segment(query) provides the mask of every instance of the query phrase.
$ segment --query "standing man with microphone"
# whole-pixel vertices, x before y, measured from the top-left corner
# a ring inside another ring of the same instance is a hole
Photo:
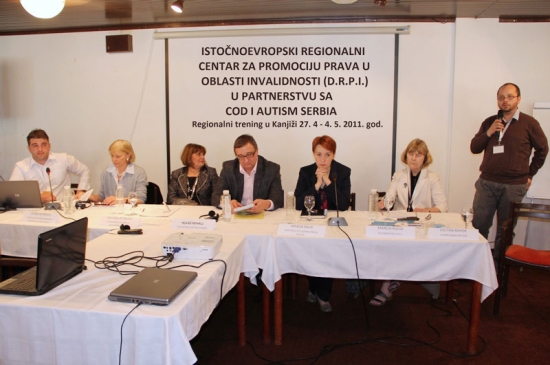
[[[80,176],[76,197],[78,198],[84,192],[90,188],[90,172],[88,168],[74,157],[65,153],[56,153],[50,152],[50,146],[49,138],[45,131],[41,129],[35,129],[29,133],[27,137],[28,147],[31,156],[16,163],[10,178],[10,180],[34,180],[38,181],[41,193],[41,198],[42,202],[50,202],[56,200],[61,197],[64,186],[71,185],[71,173]]]
[[[548,153],[548,141],[538,121],[532,117],[519,111],[518,106],[521,100],[521,95],[519,87],[512,83],[506,83],[498,89],[497,94],[498,114],[490,117],[485,120],[471,142],[471,152],[475,154],[484,152],[483,159],[480,167],[481,175],[475,184],[476,190],[473,203],[474,216],[472,224],[487,239],[495,212],[497,213],[497,232],[493,254],[496,263],[500,246],[502,225],[510,216],[510,203],[515,202],[521,202],[531,184],[533,177],[543,165]],[[533,149],[534,153],[531,162],[530,160]]]

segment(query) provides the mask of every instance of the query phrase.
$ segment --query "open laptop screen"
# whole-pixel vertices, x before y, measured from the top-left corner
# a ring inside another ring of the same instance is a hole
[[[39,235],[38,246],[37,281],[36,287],[38,292],[48,291],[67,280],[71,277],[81,272],[84,266],[88,218],[81,219],[43,233]]]
[[[7,209],[26,208],[41,208],[42,206],[40,195],[39,185],[37,181],[33,180],[29,180],[27,181],[0,181],[0,206]]]

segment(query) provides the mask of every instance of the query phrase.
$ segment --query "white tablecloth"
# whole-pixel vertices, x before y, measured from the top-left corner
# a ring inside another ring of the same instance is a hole
[[[117,274],[91,268],[41,297],[0,296],[0,364],[117,364],[120,326],[125,315],[133,308],[132,304],[114,303],[107,300],[108,293],[129,278]],[[223,247],[217,257],[229,263],[222,293],[226,293],[236,284],[240,271],[253,280],[261,267],[263,283],[271,290],[284,273],[299,273],[314,276],[341,278],[357,278],[352,247],[345,234],[336,227],[327,227],[326,238],[313,238],[277,235],[279,224],[285,220],[285,211],[266,212],[264,219],[234,219],[230,222],[218,222],[215,233],[223,234]],[[436,281],[462,278],[474,280],[482,284],[482,301],[498,287],[489,246],[480,235],[477,241],[430,240],[425,238],[407,239],[366,239],[365,230],[369,222],[367,212],[342,212],[350,225],[343,228],[353,240],[361,278],[421,281]],[[223,267],[221,263],[211,263],[199,270],[199,276],[176,301],[167,307],[141,306],[129,316],[124,328],[123,363],[140,364],[190,364],[196,361],[189,343],[210,315],[219,299],[219,289]],[[86,257],[95,260],[135,250],[144,250],[150,256],[162,254],[161,242],[174,231],[171,227],[173,220],[195,218],[208,213],[211,207],[181,207],[169,217],[142,217],[143,236],[105,234],[88,243]],[[36,252],[36,235],[54,225],[23,223],[19,211],[0,216],[0,238],[4,254],[16,252]],[[89,231],[101,234],[115,228],[99,225],[112,212],[109,207],[95,207],[73,214],[74,218],[89,216]],[[431,222],[444,224],[448,227],[463,227],[458,214],[432,214]],[[326,226],[326,220],[304,221],[296,213],[295,222]]]
[[[117,364],[120,341],[120,330],[123,319],[135,305],[108,301],[107,296],[111,291],[130,277],[113,272],[97,269],[88,262],[88,269],[62,285],[39,297],[27,297],[11,295],[0,295],[0,364]],[[142,305],[129,316],[124,325],[122,364],[193,364],[197,360],[189,343],[209,317],[220,299],[220,289],[224,265],[220,262],[212,262],[199,269],[181,268],[198,272],[198,276],[173,303],[166,307]],[[135,250],[144,250],[148,256],[162,255],[161,242],[172,232],[159,230],[148,230],[142,236],[128,235],[104,235],[88,244],[86,258],[93,260],[100,260],[107,256],[114,256]],[[223,296],[237,283],[241,269],[244,247],[242,235],[230,235],[224,237],[220,252],[215,258],[226,261],[227,265],[223,288]],[[169,266],[185,263],[195,265],[201,261],[174,260]],[[152,266],[149,260],[144,266]]]
[[[351,237],[357,257],[360,278],[369,279],[390,279],[408,281],[445,281],[453,279],[470,279],[482,283],[481,301],[485,299],[498,287],[491,251],[487,242],[480,234],[478,241],[434,240],[424,238],[406,239],[366,238],[366,226],[370,223],[367,212],[344,212],[340,215],[345,217],[349,225],[341,228]],[[326,237],[320,238],[274,235],[270,237],[262,237],[247,235],[246,241],[259,267],[263,269],[262,280],[269,290],[274,290],[274,284],[286,273],[297,273],[312,276],[338,278],[357,278],[353,249],[346,235],[336,226],[327,227]],[[430,222],[452,228],[465,228],[458,213],[438,214],[432,213]],[[296,222],[314,225],[326,225],[326,220],[313,220],[308,222],[296,219]],[[254,281],[253,273],[245,273]],[[419,213],[419,217],[424,221],[425,214]]]

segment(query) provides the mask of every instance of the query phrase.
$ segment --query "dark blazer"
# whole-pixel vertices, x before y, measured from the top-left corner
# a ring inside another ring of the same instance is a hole
[[[182,205],[188,199],[187,192],[187,185],[188,179],[187,175],[188,167],[183,167],[172,172],[168,188],[167,204]],[[195,192],[199,205],[210,205],[213,190],[219,178],[215,168],[203,166],[199,173],[198,177],[197,186]]]
[[[271,162],[260,156],[258,156],[257,168],[254,181],[253,195],[253,199],[264,199],[273,201],[274,209],[280,208],[284,206],[284,197],[281,180],[280,167],[278,164]],[[220,202],[220,197],[223,193],[223,190],[229,190],[232,199],[241,201],[244,187],[244,177],[240,170],[240,165],[238,159],[223,162],[219,179],[212,195],[212,205],[219,206]]]
[[[320,202],[320,194],[315,189],[315,184],[317,180],[315,173],[318,166],[314,163],[300,169],[298,180],[294,194],[296,198],[296,210],[304,210],[304,197],[308,195],[315,195],[315,207],[319,210]],[[342,211],[348,210],[350,203],[351,180],[350,182],[351,169],[333,160],[331,164],[330,173],[331,180],[336,173],[336,187],[338,199],[338,209]],[[336,210],[336,199],[334,181],[325,189],[327,197],[329,210]]]

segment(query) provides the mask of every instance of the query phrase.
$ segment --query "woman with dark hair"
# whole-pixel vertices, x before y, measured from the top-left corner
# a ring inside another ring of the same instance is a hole
[[[190,143],[185,146],[180,158],[184,167],[178,169],[172,172],[168,189],[167,203],[175,205],[210,205],[213,188],[218,180],[218,175],[215,168],[208,167],[205,160],[206,148],[200,145]]]
[[[322,210],[326,209],[330,210],[334,210],[338,209],[343,211],[349,208],[350,201],[351,179],[350,181],[351,170],[347,167],[335,161],[336,143],[331,137],[324,135],[314,139],[312,143],[312,150],[315,163],[301,168],[300,171],[295,191],[296,201],[296,207],[299,211],[304,209],[304,200],[305,196],[311,195],[315,196],[315,208]],[[309,283],[309,292],[307,297],[307,301],[313,303],[318,302],[322,312],[331,312],[332,308],[329,302],[332,286],[333,278],[328,278],[308,277]],[[335,203],[338,198],[338,205]]]

